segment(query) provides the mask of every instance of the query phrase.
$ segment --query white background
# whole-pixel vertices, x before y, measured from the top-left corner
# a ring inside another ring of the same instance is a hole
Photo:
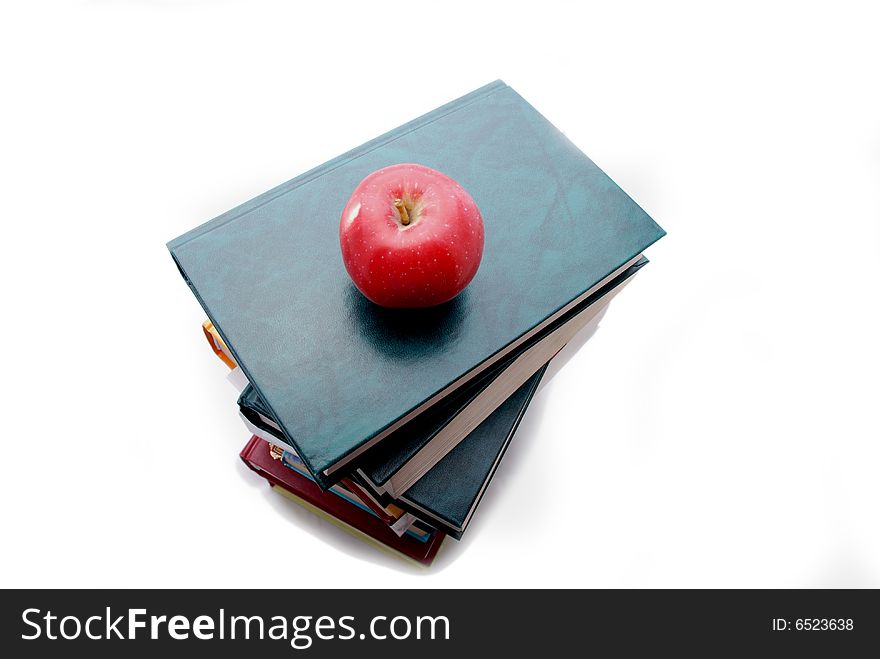
[[[3,459],[0,480],[0,586],[579,586],[880,587],[877,256],[880,245],[880,109],[878,15],[851,3],[737,3],[728,10],[709,9],[707,3],[441,3],[389,2],[381,6],[324,2],[96,0],[60,3],[5,3],[0,11],[2,256]],[[598,163],[670,233],[648,253],[653,263],[615,300],[598,333],[535,400],[463,542],[450,541],[431,570],[415,569],[373,550],[273,494],[237,457],[248,436],[236,416],[235,393],[200,332],[203,315],[166,252],[165,241],[289,178],[498,77],[512,85]]]

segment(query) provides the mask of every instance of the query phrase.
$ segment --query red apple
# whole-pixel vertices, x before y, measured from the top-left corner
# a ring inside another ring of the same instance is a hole
[[[454,179],[420,164],[398,164],[381,169],[369,175],[357,186],[342,213],[339,236],[344,264],[356,287],[371,301],[381,306],[412,308],[438,305],[457,296],[472,280],[480,264],[484,240],[483,222],[479,209],[470,195]]]

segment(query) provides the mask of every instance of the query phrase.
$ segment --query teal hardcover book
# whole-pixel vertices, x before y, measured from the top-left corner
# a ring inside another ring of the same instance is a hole
[[[342,477],[346,464],[528,339],[637,260],[642,251],[665,232],[603,172],[513,90],[498,80],[294,179],[169,242],[168,247],[183,276],[282,431],[323,488]],[[372,305],[353,286],[342,264],[338,241],[339,216],[351,192],[364,176],[382,167],[401,162],[417,162],[446,173],[470,192],[481,210],[485,226],[483,263],[469,287],[449,304],[423,311],[386,310]]]
[[[510,365],[515,357],[509,357],[497,363],[394,433],[359,460],[353,478],[383,504],[394,503],[456,538],[460,538],[496,469],[546,369],[544,365],[499,406],[444,457],[400,496],[392,497],[381,488],[393,473],[415,455],[435,434],[460,413],[470,400],[487,387]],[[268,441],[284,440],[275,421],[255,390],[248,385],[239,398],[238,403],[243,415],[257,427]],[[623,281],[630,279],[648,262],[642,259],[618,278]],[[614,288],[622,282],[611,282],[604,289]],[[581,304],[589,306],[593,300],[588,300]]]

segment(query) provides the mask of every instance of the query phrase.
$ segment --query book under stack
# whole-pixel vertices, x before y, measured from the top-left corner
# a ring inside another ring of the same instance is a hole
[[[379,546],[428,565],[447,536],[461,539],[541,381],[593,333],[610,302],[647,262],[642,252],[665,233],[629,196],[509,86],[497,81],[369,142],[274,189],[171,241],[168,247],[182,275],[207,314],[204,334],[240,389],[238,411],[250,437],[240,457],[280,493]],[[372,304],[354,287],[342,263],[338,244],[340,215],[351,192],[365,176],[382,167],[403,162],[421,163],[449,175],[471,193],[483,215],[485,242],[482,263],[472,283],[452,301],[429,309],[388,309]]]

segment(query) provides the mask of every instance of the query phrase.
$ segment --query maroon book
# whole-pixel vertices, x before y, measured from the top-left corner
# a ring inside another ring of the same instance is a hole
[[[330,492],[324,492],[315,483],[271,456],[268,442],[253,435],[239,455],[246,465],[274,486],[279,487],[346,525],[362,533],[384,546],[424,565],[431,565],[446,535],[436,530],[425,542],[410,535],[397,536],[383,520]]]

